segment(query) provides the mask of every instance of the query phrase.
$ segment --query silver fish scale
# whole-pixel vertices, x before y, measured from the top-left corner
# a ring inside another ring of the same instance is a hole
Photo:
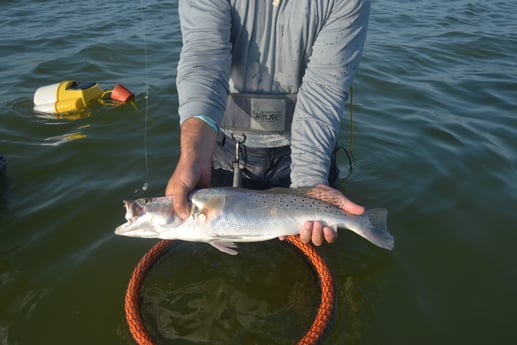
[[[294,194],[278,193],[249,192],[244,193],[234,189],[225,190],[224,207],[221,215],[209,222],[210,232],[216,236],[225,237],[238,236],[264,238],[288,234],[296,234],[305,220],[309,219],[318,220],[324,219],[329,222],[343,223],[343,212],[334,206],[311,198]],[[202,196],[197,193],[192,199],[206,200],[214,196]]]

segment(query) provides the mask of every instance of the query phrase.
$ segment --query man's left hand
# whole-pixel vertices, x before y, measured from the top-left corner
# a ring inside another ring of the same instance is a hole
[[[346,212],[355,215],[363,214],[365,210],[364,207],[357,204],[351,201],[343,195],[340,191],[327,185],[321,184],[310,190],[310,196],[334,205],[342,209]],[[320,221],[306,221],[300,231],[300,238],[302,242],[307,243],[312,241],[315,246],[321,246],[325,240],[329,243],[335,242],[338,236],[337,232],[328,226],[324,226]],[[279,239],[283,239],[286,237],[282,237]]]

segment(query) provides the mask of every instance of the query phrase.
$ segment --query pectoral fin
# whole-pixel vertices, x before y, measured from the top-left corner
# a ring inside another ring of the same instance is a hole
[[[220,251],[226,253],[230,255],[236,255],[239,253],[238,252],[230,248],[237,248],[237,244],[236,246],[233,242],[219,241],[210,241],[208,243]]]
[[[225,204],[225,197],[223,196],[216,196],[207,200],[207,202],[201,207],[200,212],[201,213],[205,215],[206,215],[206,221],[210,221],[220,216],[223,212]]]

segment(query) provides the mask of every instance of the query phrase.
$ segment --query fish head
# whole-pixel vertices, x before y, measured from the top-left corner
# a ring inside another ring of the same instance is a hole
[[[127,222],[119,226],[115,230],[115,234],[124,236],[146,238],[163,238],[162,233],[166,230],[170,230],[182,225],[185,221],[173,213],[172,197],[159,197],[157,198],[143,198],[135,200],[125,200],[124,204],[126,211],[125,217]]]
[[[124,236],[146,238],[174,239],[193,240],[202,240],[208,224],[223,213],[225,201],[224,195],[210,193],[205,190],[198,193],[193,194],[190,199],[191,203],[191,209],[189,217],[182,219],[173,212],[173,202],[172,197],[164,197],[146,198],[124,201],[124,205],[126,209],[126,222],[115,229],[115,234]]]

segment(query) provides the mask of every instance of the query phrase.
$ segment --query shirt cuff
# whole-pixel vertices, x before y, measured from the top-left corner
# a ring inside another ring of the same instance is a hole
[[[210,118],[206,116],[200,115],[196,115],[198,116],[192,116],[204,122],[208,125],[215,131],[216,135],[219,134],[219,127],[215,121]]]

